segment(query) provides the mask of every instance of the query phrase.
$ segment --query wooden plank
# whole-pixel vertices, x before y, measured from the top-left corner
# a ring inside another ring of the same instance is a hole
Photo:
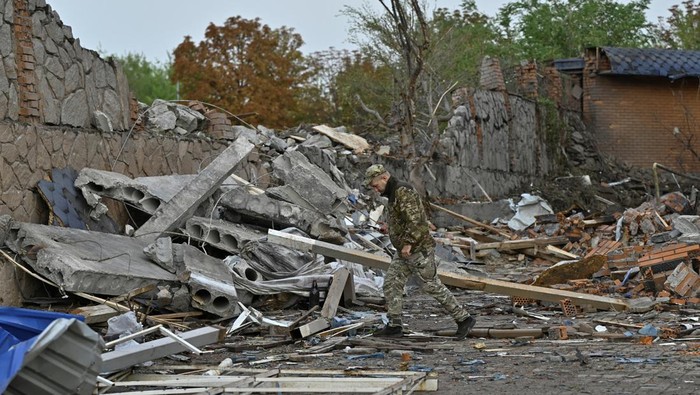
[[[551,245],[549,245],[545,247],[545,251],[560,258],[573,260],[574,259],[579,259],[581,258],[577,255],[556,247]]]
[[[431,207],[447,213],[457,218],[476,226],[478,226],[509,239],[511,238],[511,234],[491,226],[468,217],[450,210],[434,204],[430,203]]]
[[[330,324],[328,320],[324,318],[317,318],[317,319],[290,331],[290,335],[291,335],[293,339],[302,339],[324,330],[330,327]]]
[[[628,306],[627,302],[622,299],[592,295],[543,287],[533,286],[486,278],[479,277],[467,274],[458,274],[438,269],[438,275],[444,284],[461,288],[480,290],[491,293],[513,296],[520,296],[532,299],[555,302],[557,303],[564,299],[570,299],[573,304],[582,306],[589,305],[599,309],[608,310],[612,309],[619,310],[626,310]],[[327,256],[359,263],[372,268],[386,270],[391,262],[390,258],[359,251],[312,239],[277,231],[270,228],[268,232],[268,241],[303,251],[308,251]]]
[[[561,245],[565,244],[570,240],[564,236],[559,236],[555,237],[534,239],[529,239],[515,240],[491,243],[478,243],[475,248],[477,251],[487,249],[510,250],[526,249],[538,246]]]
[[[181,352],[186,351],[186,347],[171,338],[167,337],[143,343],[130,348],[117,350],[102,354],[102,362],[101,372],[110,372],[126,368],[136,364],[163,357]],[[195,346],[201,346],[215,343],[221,340],[224,332],[223,328],[211,327],[204,327],[179,334],[180,338]]]
[[[74,309],[70,311],[71,314],[80,315],[85,317],[85,324],[93,324],[106,322],[110,318],[119,315],[120,313],[117,309],[103,304],[98,305],[90,306],[85,306]]]
[[[336,315],[338,305],[345,291],[347,282],[349,281],[350,273],[346,268],[339,268],[333,275],[333,281],[327,292],[321,313],[321,316],[330,320]]]

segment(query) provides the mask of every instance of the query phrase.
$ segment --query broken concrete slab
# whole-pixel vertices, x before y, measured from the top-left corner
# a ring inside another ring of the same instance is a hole
[[[296,150],[302,153],[309,161],[317,166],[330,175],[336,184],[347,190],[351,189],[348,186],[343,173],[337,168],[336,156],[337,156],[335,151],[330,149],[325,149],[312,145],[307,145],[303,144],[297,146]]]
[[[689,234],[693,234],[695,235],[700,234],[700,216],[692,215],[681,215],[674,218],[672,223],[673,229],[680,231],[684,235]]]
[[[295,190],[299,196],[321,213],[343,217],[348,210],[347,191],[337,185],[326,172],[312,163],[299,151],[288,151],[277,157],[273,162],[273,175]]]
[[[327,217],[315,211],[309,210],[294,204],[273,199],[265,195],[248,193],[244,188],[236,188],[226,192],[220,200],[220,205],[231,210],[235,213],[253,218],[264,224],[282,227],[296,227],[318,239],[329,241],[344,241],[343,235],[347,233],[344,223],[333,217]],[[225,219],[228,214],[224,213]]]
[[[193,307],[215,314],[221,317],[232,317],[240,314],[240,309],[237,302],[239,301],[238,292],[233,283],[222,281],[217,278],[212,278],[199,272],[189,272],[189,276],[181,279],[187,282],[192,296],[191,302]]]
[[[223,220],[198,217],[193,217],[187,220],[185,227],[186,233],[195,238],[203,241],[222,250],[233,253],[239,253],[245,244],[253,240],[257,240],[267,235],[257,230]]]
[[[159,266],[172,273],[175,273],[175,269],[173,261],[173,256],[172,241],[170,237],[161,237],[156,240],[155,243],[151,244],[144,248],[143,253]]]
[[[369,149],[370,147],[369,143],[363,137],[348,133],[341,130],[324,125],[318,125],[313,127],[314,130],[328,137],[332,140],[342,144],[351,149],[352,149],[355,154],[359,154]]]
[[[234,286],[231,269],[221,260],[208,255],[194,247],[186,244],[174,244],[173,248],[175,265],[180,279],[188,284],[192,298],[192,306],[205,311],[222,316],[234,315],[239,313],[237,302],[248,304],[252,301],[252,296],[244,291],[237,290]]]
[[[216,158],[189,183],[164,205],[160,206],[149,220],[136,230],[134,236],[149,239],[155,239],[164,232],[171,231],[182,225],[192,215],[202,202],[212,195],[222,182],[234,171],[237,164],[251,153],[254,146],[243,138],[239,138]]]
[[[196,175],[186,175],[151,177],[143,177],[132,179],[119,173],[89,168],[85,168],[80,171],[74,185],[81,189],[88,202],[94,207],[99,203],[99,199],[90,195],[103,196],[126,202],[147,213],[154,213],[159,206],[173,197],[186,185],[194,179]]]
[[[178,282],[173,274],[154,264],[142,253],[143,249],[147,246],[146,242],[125,236],[66,228],[26,223],[13,223],[6,244],[38,273],[56,284],[66,291],[91,293],[105,295],[120,295],[141,287],[156,283],[162,285]]]

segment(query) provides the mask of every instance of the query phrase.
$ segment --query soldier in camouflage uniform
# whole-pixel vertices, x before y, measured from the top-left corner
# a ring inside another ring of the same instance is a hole
[[[435,258],[435,242],[430,232],[428,219],[419,195],[411,185],[396,179],[381,165],[372,165],[365,171],[365,185],[388,198],[388,227],[390,239],[398,254],[393,259],[386,274],[383,289],[387,305],[389,324],[374,335],[387,336],[402,336],[402,327],[401,317],[403,308],[403,297],[404,287],[410,275],[415,274],[422,282],[422,288],[439,302],[446,311],[454,318],[458,325],[456,336],[459,340],[465,338],[474,325],[475,320],[457,301],[453,294],[442,284],[437,275],[437,266]]]

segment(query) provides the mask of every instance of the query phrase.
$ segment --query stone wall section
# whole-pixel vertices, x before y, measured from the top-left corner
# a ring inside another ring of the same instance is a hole
[[[103,60],[97,52],[81,48],[79,39],[73,37],[71,28],[63,24],[58,15],[44,0],[0,0],[0,11],[2,15],[0,27],[0,54],[4,63],[0,75],[0,119],[21,120],[27,122],[87,128],[92,127],[94,111],[100,111],[108,116],[115,131],[128,130],[131,124],[130,94],[126,78],[119,64],[110,59]]]
[[[195,174],[208,165],[227,145],[227,140],[187,139],[149,133],[119,134],[72,128],[24,124],[0,120],[0,150],[2,154],[0,160],[0,215],[9,213],[15,220],[37,223],[46,223],[47,209],[36,190],[37,182],[42,179],[48,179],[53,168],[62,168],[69,166],[77,170],[87,167],[115,171],[131,177],[152,176],[179,174]],[[248,162],[241,165],[237,174],[243,177],[262,172],[261,165],[252,155]]]
[[[433,196],[479,198],[484,197],[478,184],[492,197],[503,197],[521,190],[523,186],[550,173],[554,165],[550,152],[547,139],[547,133],[564,133],[565,131],[546,131],[548,111],[557,111],[559,116],[579,116],[558,107],[563,93],[561,87],[562,81],[555,69],[547,69],[543,83],[539,84],[537,66],[532,63],[524,63],[516,70],[519,85],[515,90],[521,94],[508,93],[503,89],[501,69],[497,62],[486,60],[482,64],[482,85],[480,89],[473,90],[462,88],[455,90],[452,95],[454,111],[441,140],[440,159],[431,162],[429,166],[434,177],[424,177],[428,191]],[[406,165],[401,161],[389,162],[403,178],[407,178],[407,171],[402,169]],[[554,106],[539,103],[543,96],[551,100]],[[539,95],[539,89],[544,89],[544,95]]]

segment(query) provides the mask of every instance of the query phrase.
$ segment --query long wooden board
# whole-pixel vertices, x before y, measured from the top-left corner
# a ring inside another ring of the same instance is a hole
[[[459,274],[442,270],[438,270],[439,277],[444,284],[461,288],[477,290],[503,295],[518,296],[557,303],[564,299],[569,299],[573,304],[581,306],[592,306],[598,309],[607,310],[625,310],[629,307],[625,299],[613,298],[542,287],[528,285],[474,276],[467,274]],[[391,262],[390,258],[344,247],[296,235],[286,233],[270,229],[268,233],[268,241],[302,251],[308,251],[335,258],[358,263],[371,268],[386,270]]]

